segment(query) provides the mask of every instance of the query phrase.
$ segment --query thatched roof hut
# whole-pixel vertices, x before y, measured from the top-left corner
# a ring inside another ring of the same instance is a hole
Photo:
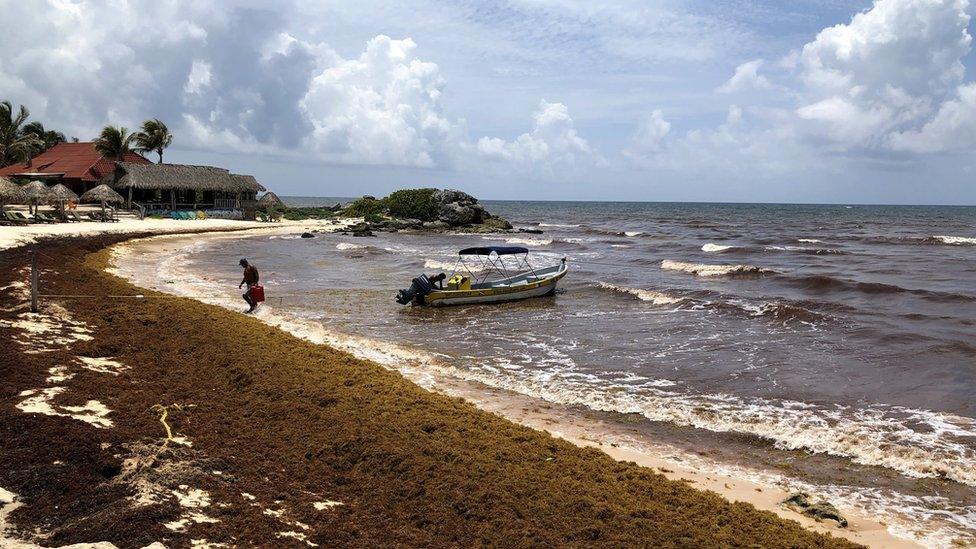
[[[48,193],[47,200],[52,203],[76,202],[79,201],[79,196],[62,184],[59,183],[50,188]]]
[[[112,177],[107,177],[102,181],[115,188],[130,188],[148,190],[180,189],[191,190],[233,192],[258,192],[266,190],[253,176],[232,174],[228,170],[209,166],[203,166],[172,164],[141,164],[121,162]]]
[[[84,193],[81,197],[82,202],[91,203],[121,203],[125,201],[124,197],[108,186],[104,184],[102,184]]]
[[[257,205],[259,209],[267,210],[273,208],[284,208],[285,206],[284,202],[273,192],[267,192],[259,199]]]
[[[34,202],[38,202],[47,200],[50,193],[50,189],[44,181],[35,180],[30,182],[22,188],[26,194],[28,199]]]
[[[15,203],[25,203],[27,200],[27,196],[21,187],[5,178],[0,177],[0,211],[2,211],[2,207],[4,204]]]

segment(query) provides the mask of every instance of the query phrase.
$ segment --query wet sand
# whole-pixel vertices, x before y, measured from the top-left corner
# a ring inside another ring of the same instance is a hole
[[[108,252],[86,256],[121,236],[42,244],[44,293],[94,296],[146,294],[148,299],[108,300],[100,297],[46,302],[38,319],[25,312],[26,253],[17,249],[2,252],[0,331],[12,343],[0,360],[0,416],[5,443],[0,451],[0,485],[22,505],[5,517],[21,528],[49,533],[45,545],[105,541],[128,547],[158,542],[181,546],[198,539],[227,543],[360,545],[576,544],[691,546],[749,545],[844,546],[841,540],[824,537],[769,513],[669,480],[646,467],[615,461],[602,451],[582,448],[518,425],[458,399],[425,391],[392,371],[328,347],[303,341],[251,318],[193,301],[144,291],[104,272]],[[585,425],[551,427],[558,414],[535,413],[528,402],[493,410],[484,393],[456,391],[469,401],[533,427],[544,427],[576,443],[600,445]],[[892,547],[896,540],[856,519],[848,535],[860,543]],[[668,469],[650,458],[601,447],[620,459]],[[24,401],[45,394],[44,406],[24,410]],[[774,510],[777,494],[767,493],[765,502],[740,498]],[[674,478],[692,478],[695,472],[674,470]],[[703,487],[722,480],[704,473]],[[84,421],[84,415],[111,421]]]

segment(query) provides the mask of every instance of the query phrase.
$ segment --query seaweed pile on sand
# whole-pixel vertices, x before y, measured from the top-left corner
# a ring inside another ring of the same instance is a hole
[[[122,237],[54,241],[42,245],[43,294],[95,297],[44,300],[41,315],[49,314],[53,305],[62,307],[90,338],[76,338],[42,353],[30,353],[27,345],[8,343],[0,357],[0,488],[17,495],[19,507],[5,516],[18,529],[0,535],[30,537],[47,545],[102,541],[128,548],[160,542],[169,547],[206,543],[272,546],[582,545],[685,547],[748,546],[845,547],[853,544],[813,532],[744,503],[732,503],[630,463],[619,463],[596,449],[581,448],[479,410],[464,401],[426,392],[396,373],[328,347],[311,344],[248,317],[187,299],[158,297],[104,272],[107,245]],[[22,391],[48,387],[52,382],[65,389],[49,399],[50,410],[68,410],[94,400],[102,404],[112,425],[99,426],[65,415],[21,411]],[[0,293],[0,334],[6,342],[25,337],[17,322],[27,310],[22,291]],[[21,282],[28,257],[23,248],[0,252],[0,287]],[[85,368],[81,358],[110,360],[125,367],[106,372]],[[104,296],[147,294],[147,299],[111,299]]]

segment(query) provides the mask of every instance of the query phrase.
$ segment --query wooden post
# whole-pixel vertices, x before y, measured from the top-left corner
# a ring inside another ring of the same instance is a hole
[[[31,313],[38,313],[38,277],[37,254],[36,246],[33,246],[31,252]]]

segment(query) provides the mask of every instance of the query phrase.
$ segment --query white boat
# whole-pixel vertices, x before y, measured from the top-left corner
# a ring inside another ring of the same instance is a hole
[[[438,285],[425,275],[414,279],[410,288],[399,291],[396,299],[398,303],[439,307],[444,306],[507,302],[539,297],[554,295],[558,282],[568,271],[565,257],[556,265],[540,269],[535,268],[528,262],[528,249],[523,247],[486,246],[459,250],[459,257],[451,276],[445,284]],[[476,275],[468,263],[474,257],[479,263],[476,270],[482,274]]]

